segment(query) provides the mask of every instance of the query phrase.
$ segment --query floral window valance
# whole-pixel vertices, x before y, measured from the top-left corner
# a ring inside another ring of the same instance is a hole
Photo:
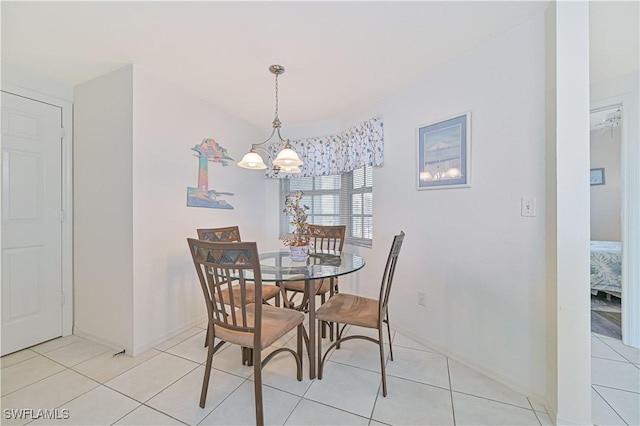
[[[266,176],[272,178],[278,178],[335,175],[352,171],[365,166],[379,166],[383,164],[384,142],[384,135],[382,118],[377,117],[366,121],[336,135],[291,141],[291,146],[298,154],[304,163],[301,167],[301,172],[294,175],[282,172],[274,174],[270,166],[267,170]],[[276,157],[280,148],[276,143],[268,147],[272,159]]]

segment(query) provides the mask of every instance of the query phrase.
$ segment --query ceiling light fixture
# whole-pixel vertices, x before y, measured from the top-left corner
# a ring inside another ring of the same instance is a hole
[[[237,165],[243,168],[257,170],[263,170],[267,168],[262,158],[255,150],[262,150],[270,157],[268,150],[261,146],[269,142],[276,132],[282,147],[275,160],[273,160],[273,169],[276,174],[280,171],[288,173],[298,173],[301,171],[299,167],[303,164],[298,155],[290,146],[290,141],[282,138],[280,131],[282,124],[278,117],[278,76],[284,73],[285,69],[280,65],[271,65],[268,70],[275,75],[275,116],[272,125],[273,130],[267,139],[263,142],[252,145],[249,153],[247,153]]]

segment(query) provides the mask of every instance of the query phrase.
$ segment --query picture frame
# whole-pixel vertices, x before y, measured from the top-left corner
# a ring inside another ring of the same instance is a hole
[[[447,118],[434,123],[422,126],[417,129],[417,190],[468,188],[471,184],[471,112],[466,113]]]
[[[605,185],[605,177],[604,168],[593,168],[595,169],[590,169],[590,184],[591,186],[600,185]]]

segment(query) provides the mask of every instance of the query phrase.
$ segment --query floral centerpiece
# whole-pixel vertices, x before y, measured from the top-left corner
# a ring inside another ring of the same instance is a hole
[[[305,260],[308,258],[309,228],[306,211],[309,207],[300,203],[303,196],[303,191],[298,190],[285,196],[285,209],[282,211],[290,218],[289,223],[296,228],[293,232],[284,237],[283,242],[285,246],[289,246],[293,260]]]

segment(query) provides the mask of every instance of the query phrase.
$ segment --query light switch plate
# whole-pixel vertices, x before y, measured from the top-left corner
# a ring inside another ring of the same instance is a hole
[[[522,197],[521,200],[521,217],[535,217],[537,214],[536,199],[533,197]]]

